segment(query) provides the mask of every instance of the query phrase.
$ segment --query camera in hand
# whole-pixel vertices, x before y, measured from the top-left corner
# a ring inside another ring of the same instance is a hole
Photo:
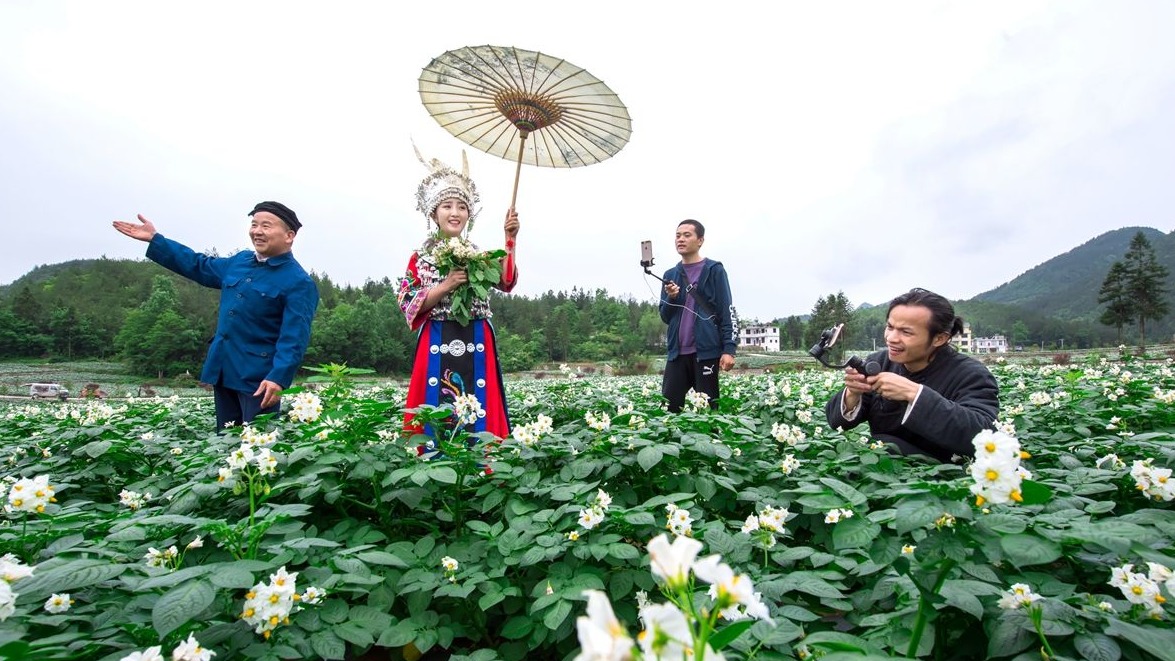
[[[850,366],[858,372],[867,376],[873,376],[879,374],[881,370],[880,363],[872,360],[867,361],[858,356],[850,356],[845,363],[838,365],[829,363],[825,358],[825,354],[838,340],[844,325],[843,323],[822,331],[821,335],[816,345],[811,348],[808,353],[824,366],[836,369],[842,369]]]
[[[876,361],[866,361],[860,357],[855,355],[849,357],[845,364],[847,367],[851,367],[858,372],[867,376],[873,376],[879,374],[881,370],[880,364]]]

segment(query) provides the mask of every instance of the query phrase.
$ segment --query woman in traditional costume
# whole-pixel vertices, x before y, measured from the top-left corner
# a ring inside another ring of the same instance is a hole
[[[462,153],[463,167],[460,173],[435,159],[426,163],[417,151],[417,156],[430,172],[417,188],[417,206],[427,219],[428,237],[409,259],[406,273],[399,283],[398,302],[410,327],[419,332],[407,402],[404,429],[411,433],[430,432],[413,423],[412,409],[422,405],[441,406],[447,404],[467,409],[471,395],[478,403],[476,418],[465,427],[472,432],[489,432],[502,439],[509,434],[509,423],[502,378],[488,298],[473,297],[470,303],[468,324],[454,319],[452,293],[469,282],[467,271],[456,268],[443,272],[439,265],[439,251],[451,248],[451,239],[460,239],[464,247],[477,249],[466,241],[478,212],[479,197],[474,182],[468,177],[468,163]],[[517,212],[512,208],[505,213],[505,256],[501,260],[501,277],[494,287],[507,293],[516,285],[515,247],[519,224]]]

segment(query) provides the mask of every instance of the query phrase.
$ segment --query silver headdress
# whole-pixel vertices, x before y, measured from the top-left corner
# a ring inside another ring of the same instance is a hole
[[[446,199],[459,198],[468,206],[470,213],[470,226],[480,209],[475,206],[481,201],[475,185],[468,175],[469,168],[466,153],[462,150],[462,169],[460,173],[435,158],[425,162],[418,149],[413,143],[414,150],[419,161],[429,170],[430,174],[422,180],[417,189],[417,207],[430,221],[438,205]]]

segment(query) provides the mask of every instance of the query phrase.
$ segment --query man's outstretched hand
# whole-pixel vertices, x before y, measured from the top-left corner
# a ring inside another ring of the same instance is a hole
[[[113,221],[113,226],[116,230],[125,235],[138,240],[148,242],[154,237],[157,232],[153,223],[141,214],[136,215],[140,223],[117,220]]]

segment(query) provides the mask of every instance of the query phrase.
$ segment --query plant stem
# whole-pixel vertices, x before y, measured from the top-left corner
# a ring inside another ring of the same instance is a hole
[[[1042,617],[1043,613],[1041,608],[1037,606],[1030,606],[1030,617],[1034,625],[1034,627],[1041,641],[1043,649],[1043,654],[1045,654],[1047,659],[1053,659],[1055,655],[1042,629]]]
[[[930,613],[933,607],[928,598],[931,595],[937,594],[942,587],[950,571],[955,565],[955,561],[948,559],[943,562],[942,568],[929,595],[919,589],[919,609],[911,635],[910,643],[907,650],[906,657],[911,658],[916,658],[916,653],[930,617]]]
[[[256,507],[254,489],[254,478],[251,472],[247,473],[249,485],[248,485],[250,513],[249,514],[249,521],[248,526],[251,531],[253,527],[255,519],[255,513]]]

